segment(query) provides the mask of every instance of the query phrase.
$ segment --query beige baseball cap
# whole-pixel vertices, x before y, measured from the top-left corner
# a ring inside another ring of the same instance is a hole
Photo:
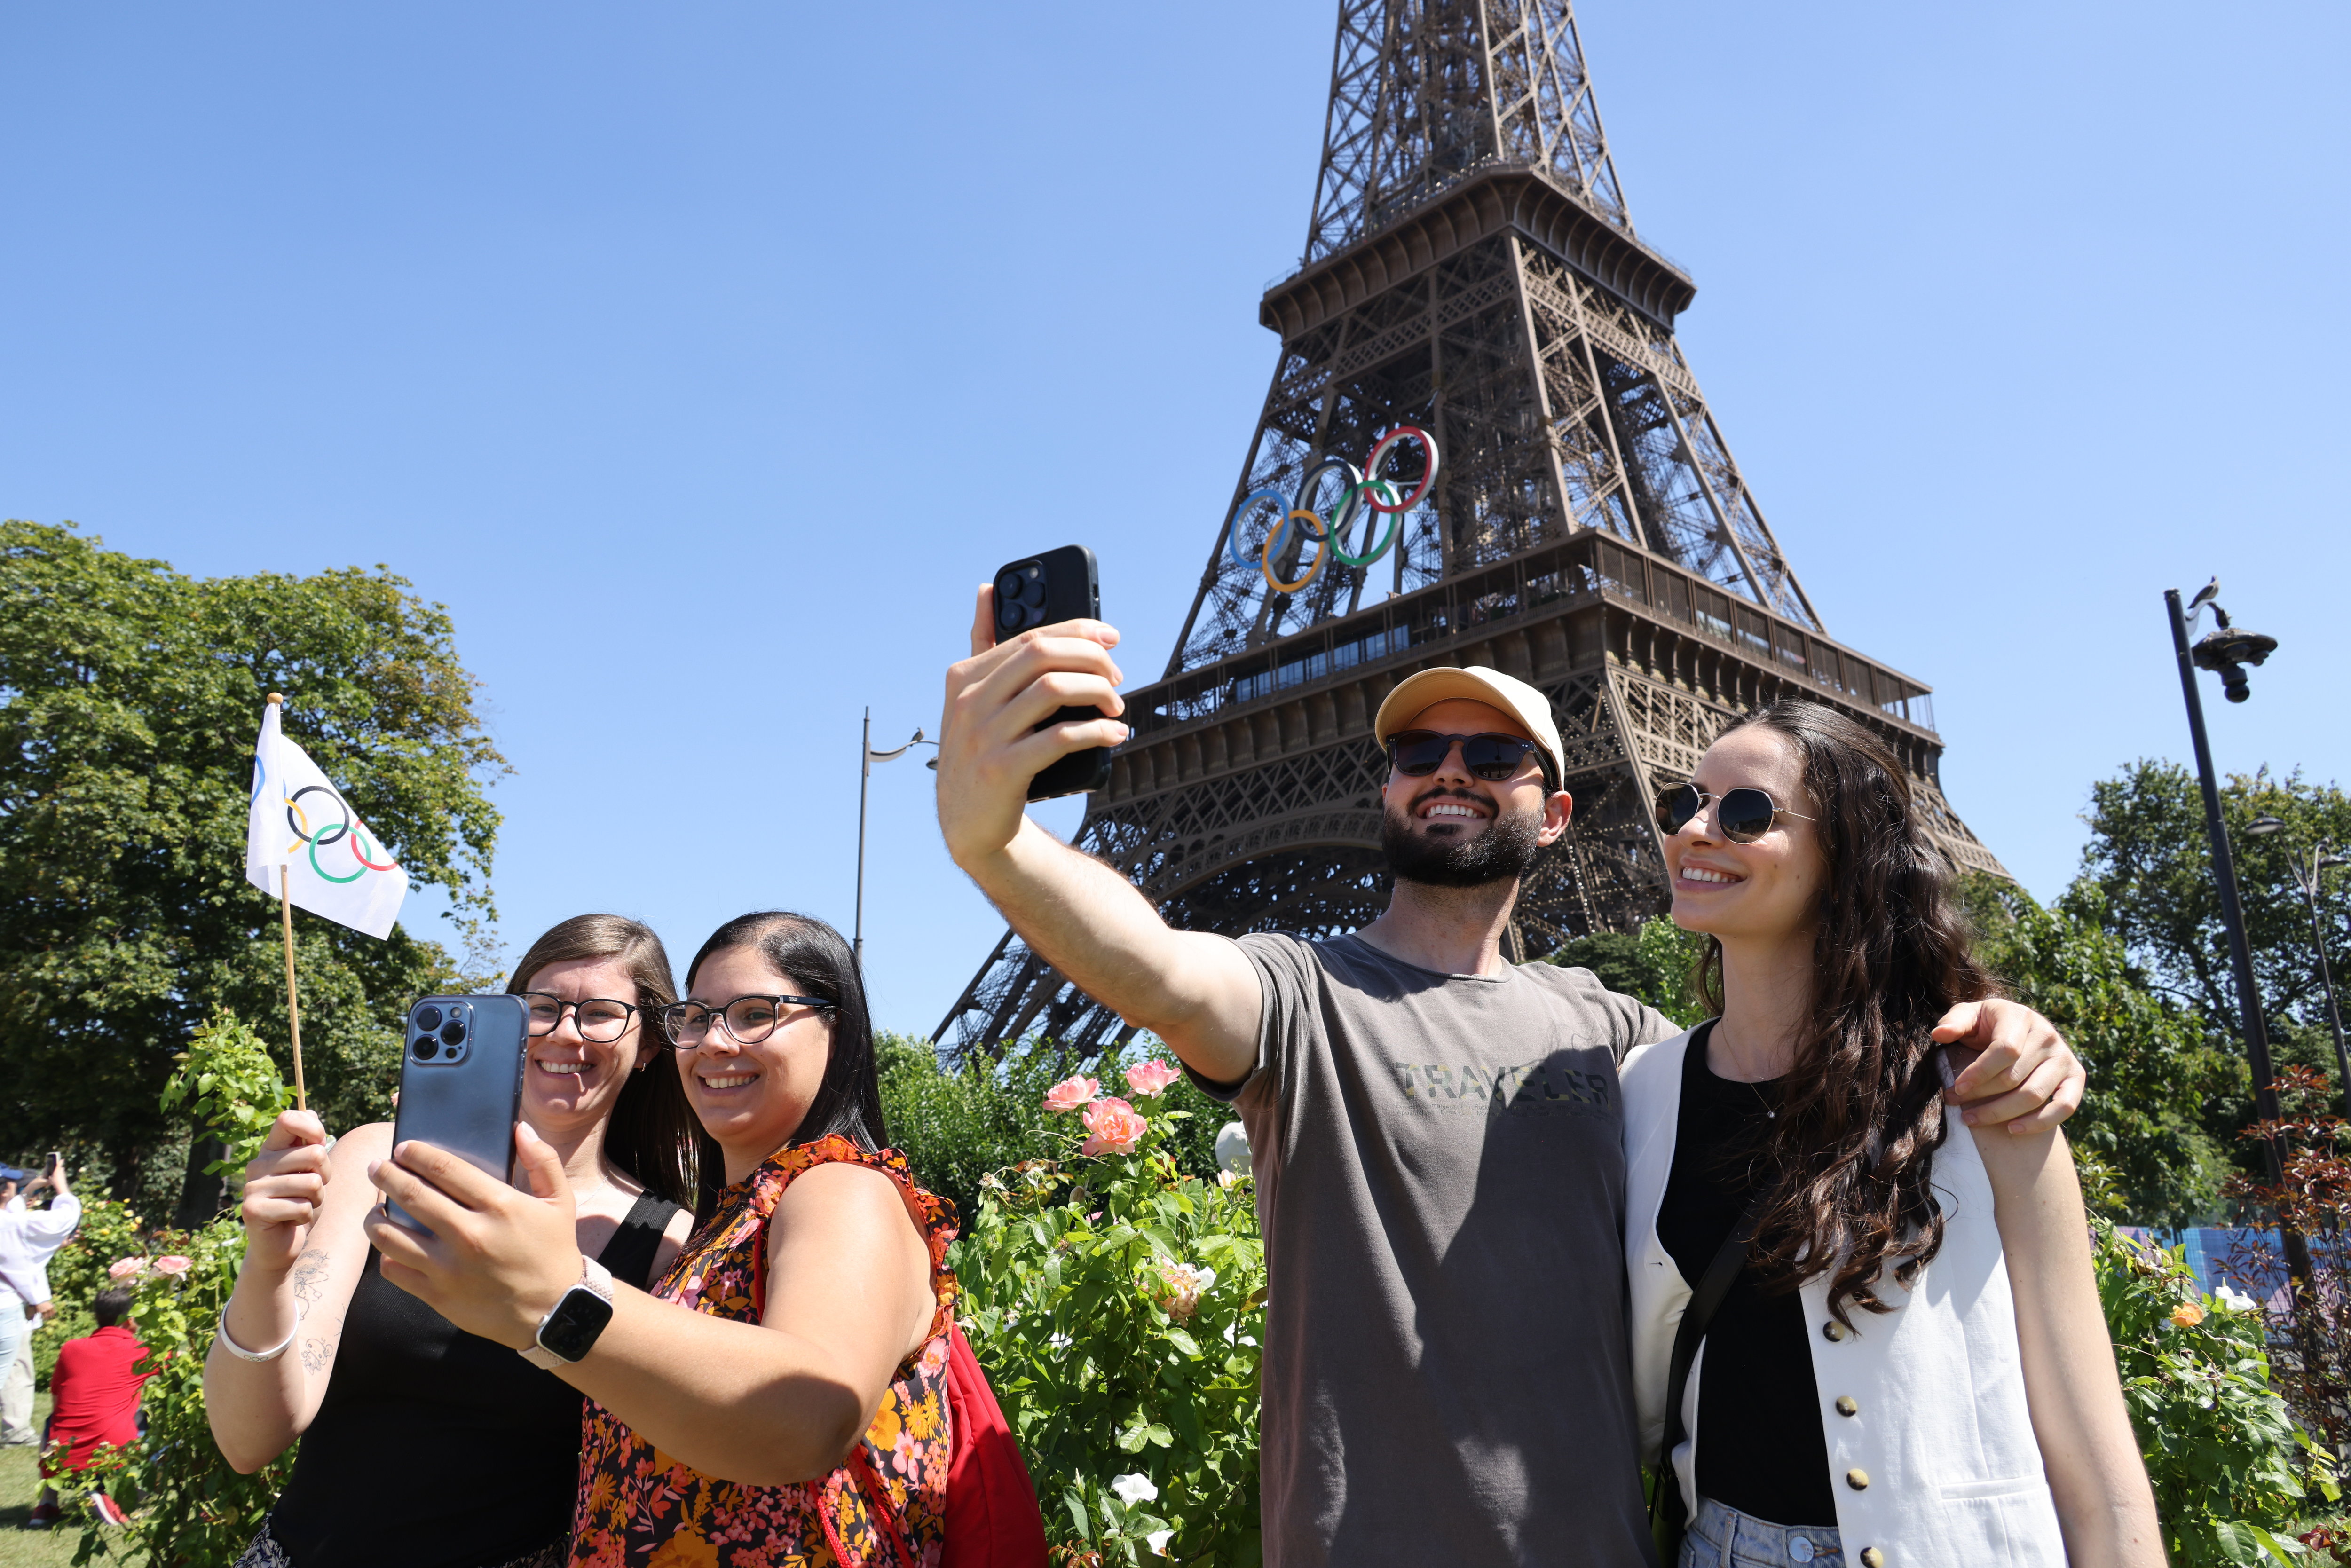
[[[1390,735],[1410,727],[1420,713],[1443,701],[1460,699],[1484,703],[1515,717],[1550,761],[1552,788],[1561,788],[1565,774],[1563,750],[1546,696],[1533,686],[1487,666],[1427,668],[1397,684],[1383,702],[1374,719],[1374,740],[1384,747]]]

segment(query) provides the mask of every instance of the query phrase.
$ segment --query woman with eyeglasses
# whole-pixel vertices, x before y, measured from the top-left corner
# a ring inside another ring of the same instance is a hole
[[[314,1113],[286,1112],[248,1168],[242,1207],[248,1250],[204,1369],[207,1415],[219,1448],[241,1472],[259,1469],[300,1437],[292,1478],[238,1568],[466,1568],[561,1563],[569,1542],[580,1455],[581,1397],[560,1379],[458,1326],[387,1280],[362,1225],[379,1200],[367,1171],[392,1152],[392,1126],[375,1123],[330,1140]],[[641,923],[589,914],[554,926],[521,957],[507,988],[528,998],[530,1021],[520,1114],[538,1150],[562,1169],[572,1203],[566,1231],[580,1252],[639,1287],[668,1267],[685,1242],[699,1185],[715,1188],[716,1153],[702,1138],[653,1019],[675,999],[669,962],[658,937]]]
[[[1951,1068],[1933,1034],[1945,1009],[1997,989],[1973,958],[1927,802],[1883,740],[1824,705],[1791,700],[1770,706],[1716,739],[1687,784],[1666,789],[1657,802],[1677,925],[1708,936],[1700,983],[1718,1017],[1680,1037],[1633,1051],[1621,1069],[1628,1168],[1626,1242],[1636,1374],[1646,1445],[1671,1467],[1663,1506],[1687,1511],[1679,1564],[1978,1568],[1982,1564],[2161,1564],[2160,1532],[2095,1291],[2082,1196],[2052,1111],[1996,1126],[1945,1105]]]
[[[684,1252],[647,1291],[606,1279],[575,1240],[569,1176],[546,1145],[518,1129],[518,1161],[537,1196],[501,1186],[456,1157],[412,1143],[373,1170],[375,1184],[435,1234],[423,1238],[376,1217],[369,1224],[389,1278],[472,1333],[536,1359],[588,1396],[572,1563],[608,1568],[656,1563],[935,1563],[944,1535],[948,1442],[945,1385],[955,1283],[943,1260],[956,1229],[952,1207],[916,1186],[902,1156],[887,1150],[864,994],[848,946],[830,925],[804,915],[763,912],[728,922],[695,956],[683,1000],[664,1014],[685,1092],[721,1158],[726,1186]]]

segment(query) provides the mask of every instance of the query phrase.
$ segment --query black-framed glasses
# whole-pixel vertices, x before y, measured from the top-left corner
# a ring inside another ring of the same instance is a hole
[[[566,1009],[571,1010],[580,1039],[590,1042],[610,1044],[625,1035],[637,1010],[634,1006],[610,998],[588,998],[572,1003],[549,993],[525,992],[528,1013],[528,1033],[534,1038],[551,1034],[560,1024]]]
[[[1499,783],[1515,775],[1529,754],[1540,750],[1535,741],[1508,734],[1486,733],[1464,736],[1414,729],[1390,735],[1385,747],[1394,769],[1405,777],[1425,777],[1437,771],[1457,744],[1461,747],[1464,767],[1476,777]]]
[[[786,1007],[795,1005],[830,1010],[838,1005],[824,998],[793,995],[740,996],[716,1009],[690,1001],[669,1005],[658,1014],[664,1034],[677,1049],[699,1049],[716,1019],[737,1044],[755,1045],[768,1040],[780,1024]]]
[[[1669,835],[1681,831],[1710,800],[1714,802],[1711,820],[1716,830],[1729,841],[1746,844],[1759,841],[1782,815],[1807,821],[1816,820],[1780,807],[1765,790],[1752,787],[1738,787],[1718,797],[1698,789],[1694,784],[1685,784],[1660,790],[1656,802],[1656,817],[1661,831]]]

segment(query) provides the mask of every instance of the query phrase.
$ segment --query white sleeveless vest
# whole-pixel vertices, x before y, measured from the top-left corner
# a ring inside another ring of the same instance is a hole
[[[1878,1286],[1890,1314],[1852,1311],[1857,1328],[1845,1332],[1828,1312],[1825,1277],[1800,1287],[1845,1563],[1851,1568],[1984,1568],[1984,1564],[2064,1566],[2064,1545],[2027,1406],[2012,1297],[1994,1216],[1991,1187],[1971,1134],[1958,1124],[1933,1160],[1933,1186],[1946,1218],[1944,1244],[1908,1292],[1889,1281]],[[1685,1056],[1692,1037],[1687,1033],[1631,1051],[1621,1068],[1627,1161],[1626,1249],[1636,1391],[1645,1461],[1654,1463],[1663,1439],[1671,1346],[1693,1289],[1658,1238],[1656,1221],[1673,1164]],[[1674,1469],[1693,1514],[1701,1348],[1684,1397],[1687,1439],[1673,1456]]]

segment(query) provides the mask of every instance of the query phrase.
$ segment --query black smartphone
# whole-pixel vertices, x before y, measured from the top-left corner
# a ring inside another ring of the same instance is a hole
[[[1088,548],[1071,544],[1004,565],[994,578],[994,614],[997,643],[1030,629],[1071,620],[1101,618],[1100,591],[1096,559]],[[1033,801],[1100,789],[1109,782],[1111,749],[1096,747],[1071,754],[1044,769],[1029,781],[1026,798]],[[1066,706],[1039,727],[1102,716],[1098,708]]]
[[[413,1004],[407,1017],[394,1141],[422,1140],[455,1154],[486,1173],[511,1183],[528,1034],[528,1005],[520,997],[498,994],[425,998]],[[385,1207],[391,1218],[412,1229],[430,1234],[429,1229],[388,1198]]]

